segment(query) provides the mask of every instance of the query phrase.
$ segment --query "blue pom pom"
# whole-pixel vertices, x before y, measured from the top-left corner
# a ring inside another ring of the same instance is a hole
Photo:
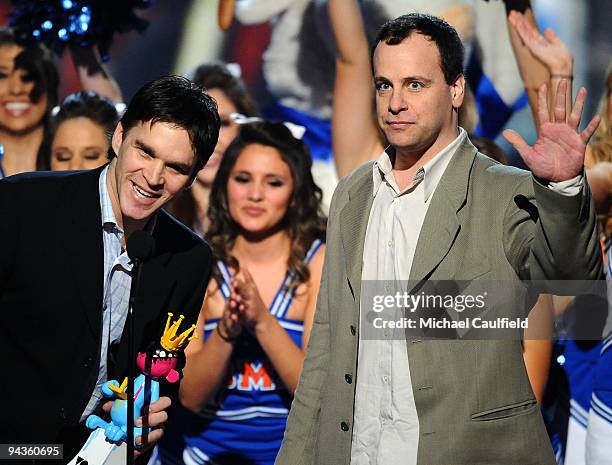
[[[48,31],[52,29],[53,25],[53,24],[50,20],[46,20],[41,24],[41,28],[44,30]]]
[[[63,0],[62,3],[62,7],[67,10],[72,8],[73,4],[74,3],[70,0]]]

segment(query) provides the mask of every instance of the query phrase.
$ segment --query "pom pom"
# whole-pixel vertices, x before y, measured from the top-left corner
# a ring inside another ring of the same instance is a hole
[[[115,32],[123,33],[132,30],[143,31],[149,22],[137,16],[135,10],[149,7],[152,0],[55,0],[47,1],[13,0],[15,7],[10,16],[9,24],[14,30],[17,38],[22,44],[35,40],[43,43],[60,56],[67,44],[85,47],[97,46],[103,61],[108,61],[108,51]]]

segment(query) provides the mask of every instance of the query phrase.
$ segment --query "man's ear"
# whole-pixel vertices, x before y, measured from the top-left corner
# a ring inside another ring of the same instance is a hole
[[[116,127],[111,140],[111,145],[114,152],[117,157],[119,154],[119,149],[123,141],[123,129],[122,124],[123,123],[119,122]]]
[[[463,103],[464,98],[465,94],[465,86],[466,84],[464,74],[460,74],[450,86],[451,90],[452,105],[454,109],[459,109]]]

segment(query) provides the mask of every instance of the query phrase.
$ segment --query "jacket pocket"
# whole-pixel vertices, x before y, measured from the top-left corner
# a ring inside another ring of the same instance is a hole
[[[520,402],[495,408],[472,414],[470,418],[474,421],[487,421],[508,418],[531,412],[537,408],[537,404],[535,398]]]

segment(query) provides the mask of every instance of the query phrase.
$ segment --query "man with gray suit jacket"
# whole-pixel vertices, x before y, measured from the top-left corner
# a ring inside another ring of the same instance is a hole
[[[312,335],[276,465],[465,465],[486,464],[539,465],[555,463],[544,425],[526,375],[520,340],[431,340],[423,338],[365,339],[366,309],[360,299],[368,281],[496,280],[509,283],[518,290],[516,302],[527,300],[528,287],[520,281],[552,279],[599,279],[602,274],[593,207],[583,170],[585,147],[599,122],[596,116],[582,133],[578,130],[586,91],[582,88],[573,107],[566,110],[567,82],[561,81],[549,118],[545,86],[540,91],[540,135],[532,148],[517,134],[507,130],[506,137],[516,148],[534,174],[500,165],[477,151],[458,124],[458,110],[464,97],[463,50],[458,34],[445,21],[426,15],[410,14],[388,22],[380,29],[373,54],[373,65],[378,122],[391,146],[376,161],[362,166],[341,181],[334,194],[329,217],[326,258]],[[502,302],[501,311],[509,310],[515,302]]]

